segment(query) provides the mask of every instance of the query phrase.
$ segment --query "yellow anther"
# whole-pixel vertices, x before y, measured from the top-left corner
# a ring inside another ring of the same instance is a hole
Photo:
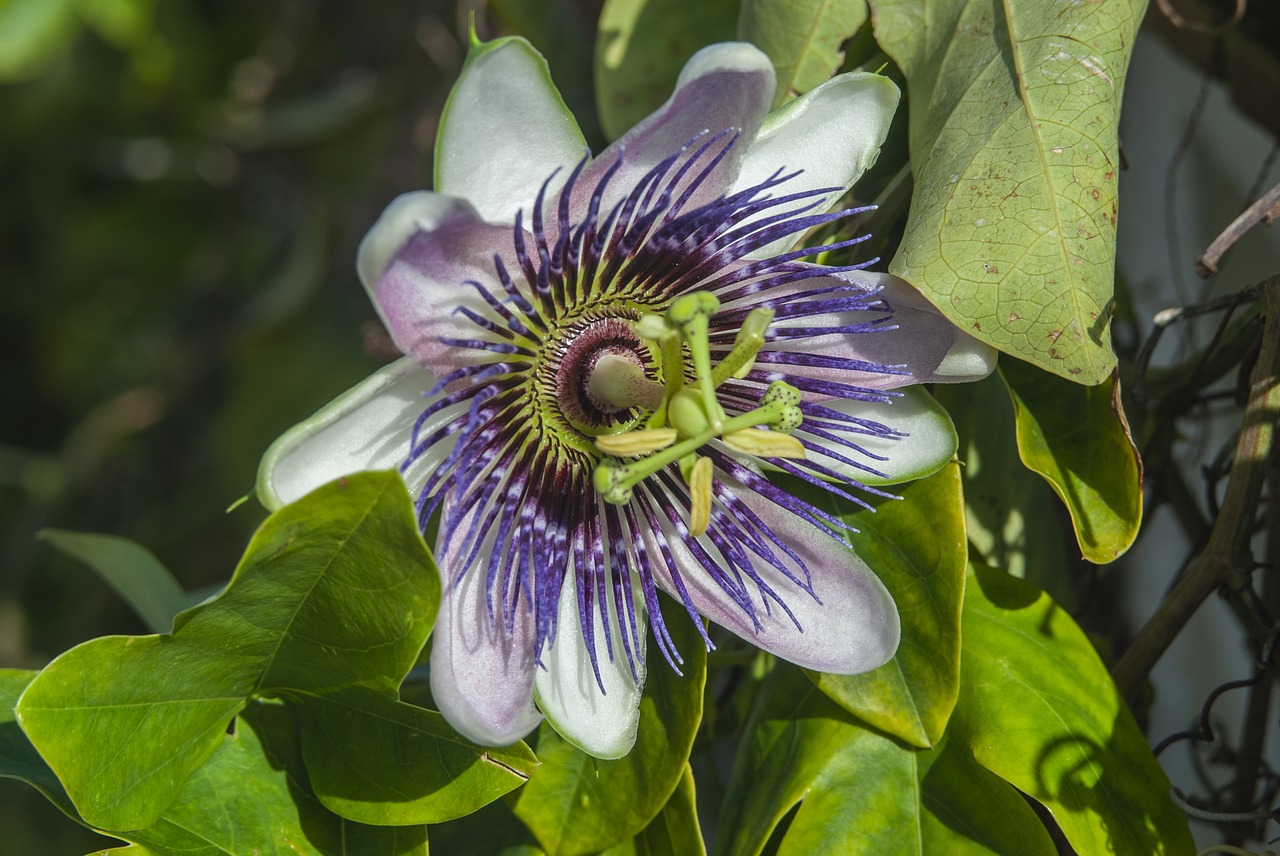
[[[601,435],[594,438],[595,446],[603,452],[617,457],[644,455],[666,448],[676,441],[678,433],[674,428],[649,429],[634,430],[612,435]]]
[[[712,497],[712,473],[713,467],[711,459],[706,457],[699,457],[693,467],[688,477],[691,499],[690,535],[696,537],[705,534],[709,526]]]
[[[737,431],[727,434],[722,438],[725,444],[736,451],[764,458],[804,459],[806,455],[805,447],[799,440],[789,434],[773,431],[752,428]]]

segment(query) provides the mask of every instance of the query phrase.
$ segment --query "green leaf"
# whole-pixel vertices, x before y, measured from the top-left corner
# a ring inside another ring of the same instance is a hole
[[[940,739],[958,694],[960,663],[960,613],[966,562],[964,506],[958,465],[954,461],[932,476],[896,489],[902,500],[867,498],[876,511],[852,510],[849,504],[811,489],[805,495],[821,507],[828,508],[861,531],[850,538],[856,552],[882,578],[901,614],[902,640],[894,659],[870,673],[848,676],[813,674],[812,678],[827,695],[864,721],[916,747],[930,747]]]
[[[186,781],[160,820],[148,829],[113,834],[138,845],[119,852],[171,856],[256,856],[264,854],[312,853],[321,856],[427,856],[427,827],[378,827],[357,825],[327,811],[309,791],[294,745],[297,727],[289,711],[280,704],[253,703],[237,721],[235,735],[225,735],[212,758]]]
[[[604,851],[600,856],[705,856],[706,851],[696,813],[695,785],[692,770],[686,762],[683,774],[675,790],[661,811],[645,829],[631,840]]]
[[[1018,459],[1013,407],[1006,389],[998,377],[992,376],[976,383],[939,386],[936,390],[938,400],[951,413],[960,438],[959,456],[963,464],[967,535],[972,546],[985,561],[1046,590],[1064,606],[1072,607],[1075,595],[1071,586],[1070,539],[1066,518],[1045,481],[1023,466]]]
[[[949,737],[935,749],[916,751],[863,726],[810,686],[806,686],[793,667],[781,665],[767,678],[732,779],[720,828],[730,832],[720,841],[716,852],[738,856],[760,853],[781,820],[799,802],[800,807],[779,844],[778,854],[842,853],[925,854],[1002,854],[1006,856],[1051,856],[1056,851],[1034,813],[1013,788],[974,763],[967,749]]]
[[[961,692],[952,725],[964,731],[977,762],[1045,806],[1077,852],[1141,856],[1192,854],[1195,850],[1184,814],[1169,800],[1170,785],[1088,639],[1072,619],[1047,596],[1027,583],[997,571],[978,566],[967,587],[964,606]]]
[[[949,856],[1053,856],[1058,852],[1035,814],[1015,789],[974,763],[967,747],[951,748],[951,742],[932,751],[914,752],[870,730],[855,730],[814,783],[781,842],[779,856],[820,853],[945,854]]]
[[[1017,790],[976,763],[970,747],[959,738],[951,738],[934,753],[921,753],[920,795],[923,808],[921,823],[926,845],[922,849],[922,854],[1002,854],[1006,856],[1054,856],[1058,851],[1037,816]],[[922,756],[936,754],[931,764],[926,767]]]
[[[779,662],[765,680],[745,730],[745,736],[736,760],[718,826],[720,830],[713,853],[738,856],[760,853],[783,816],[803,798],[834,754],[840,750],[857,726],[853,718],[806,680],[799,669]]]
[[[61,781],[84,820],[102,829],[137,829],[154,824],[182,783],[221,746],[226,724],[252,693],[315,692],[360,685],[392,694],[413,664],[434,620],[440,593],[437,573],[418,532],[411,503],[398,474],[373,472],[342,479],[273,514],[258,531],[226,591],[215,600],[178,615],[172,636],[107,637],[84,643],[58,657],[30,684],[17,705],[18,722]]]
[[[550,856],[572,856],[606,849],[628,839],[644,829],[663,808],[681,780],[701,717],[706,669],[706,654],[702,639],[679,607],[664,599],[669,634],[684,659],[681,677],[664,662],[651,662],[641,702],[637,741],[631,752],[619,760],[597,760],[566,742],[546,723],[539,729],[536,749],[540,764],[520,793],[514,809]],[[660,650],[650,637],[648,651]]]
[[[715,42],[733,40],[739,0],[704,0],[690,3],[683,0],[605,0],[597,30],[594,73],[600,122],[607,139],[615,139],[662,104],[671,93],[684,63],[700,48]]]
[[[1117,126],[1125,73],[1145,0],[1098,0],[1085,14],[1067,15],[1055,0],[873,0],[876,39],[908,76],[910,148],[915,187],[906,234],[889,269],[923,291],[955,324],[997,348],[1076,382],[1103,383],[1115,366],[1108,327],[1113,305],[1117,190]]]
[[[387,825],[438,823],[469,814],[526,782],[538,761],[523,742],[501,750],[480,747],[461,739],[439,714],[363,688],[355,688],[309,699],[298,707],[302,728],[302,747],[312,787],[325,807],[346,818],[368,824]]]
[[[188,606],[188,598],[174,577],[149,550],[134,542],[117,536],[76,532],[54,529],[45,529],[36,534],[38,538],[49,543],[63,553],[84,562],[98,573],[134,610],[155,633],[164,633],[170,630],[174,616]]]
[[[769,56],[777,73],[777,84],[774,101],[776,107],[812,89],[832,76],[844,62],[844,45],[868,20],[867,0],[743,0],[738,21],[738,38],[753,43]]]
[[[19,726],[14,715],[14,708],[21,694],[38,673],[33,671],[13,669],[0,669],[0,777],[17,779],[33,786],[71,818],[80,819],[58,778],[41,757]]]
[[[1142,466],[1121,406],[1118,380],[1113,377],[1099,386],[1086,388],[1058,379],[1017,360],[1003,360],[999,368],[1015,407],[1017,444],[1022,463],[1045,479],[1069,510],[1083,558],[1098,564],[1110,563],[1124,553],[1136,538],[1142,517]]]
[[[506,800],[498,800],[465,817],[442,824],[432,826],[430,830],[432,849],[439,854],[491,854],[495,856],[543,856],[543,851],[538,847],[532,834],[520,820],[516,818]]]

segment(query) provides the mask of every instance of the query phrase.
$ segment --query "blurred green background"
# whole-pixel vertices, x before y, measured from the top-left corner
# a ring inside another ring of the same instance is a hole
[[[355,246],[388,201],[401,192],[430,186],[430,156],[440,109],[465,56],[467,22],[473,13],[482,38],[506,31],[524,32],[556,59],[556,79],[590,130],[590,54],[599,3],[504,3],[282,0],[0,0],[0,437],[0,668],[37,668],[78,642],[104,634],[147,632],[141,623],[97,575],[35,539],[42,527],[115,533],[150,547],[190,591],[227,580],[262,512],[255,502],[225,510],[252,489],[259,455],[278,434],[395,354],[354,274]],[[79,854],[112,843],[79,829],[25,784],[0,779],[0,854]]]

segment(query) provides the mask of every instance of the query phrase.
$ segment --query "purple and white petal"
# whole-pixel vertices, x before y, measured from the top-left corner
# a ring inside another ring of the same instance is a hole
[[[511,229],[486,223],[467,201],[426,191],[399,196],[386,210],[359,247],[358,272],[398,349],[441,377],[454,370],[490,359],[490,354],[474,345],[478,339],[502,344],[502,339],[479,330],[468,313],[504,326],[480,292],[483,288],[490,296],[499,295],[494,262],[495,254],[509,255],[511,244]]]
[[[604,195],[603,210],[607,211],[654,167],[689,143],[692,151],[709,144],[712,148],[678,186],[685,187],[693,181],[716,152],[724,154],[687,199],[683,207],[690,210],[724,195],[736,179],[749,142],[754,138],[769,107],[775,84],[775,72],[767,56],[748,43],[720,43],[698,50],[683,68],[672,95],[661,107],[604,150],[584,171],[573,201],[575,211],[584,210],[591,191],[621,156],[623,162],[610,181],[610,192]]]
[[[561,168],[561,177],[584,156],[587,146],[577,123],[552,82],[546,60],[522,38],[506,38],[471,46],[462,74],[452,90],[441,118],[436,148],[434,185],[437,192],[468,200],[486,221],[511,224],[519,207],[527,207],[549,175]]]
[[[641,648],[630,661],[622,649],[623,629],[619,626],[617,610],[609,597],[609,625],[607,629],[598,608],[593,608],[594,638],[589,644],[580,626],[578,586],[582,579],[572,571],[566,575],[558,605],[558,631],[553,644],[542,652],[543,669],[539,669],[535,681],[535,698],[544,715],[562,737],[588,754],[601,759],[617,759],[627,754],[635,743],[639,720],[639,707],[645,676],[645,621],[642,603],[634,606]],[[600,680],[598,685],[588,644],[594,645]],[[606,638],[611,639],[612,657],[606,649]]]
[[[682,580],[677,587],[669,568],[658,562],[655,566],[655,579],[661,588],[683,601],[682,589],[698,612],[755,645],[795,664],[833,674],[855,674],[873,670],[891,659],[901,638],[898,612],[884,585],[846,543],[814,528],[791,511],[771,501],[718,469],[715,476],[791,554],[774,549],[774,558],[786,568],[787,574],[749,549],[743,551],[750,560],[754,574],[785,601],[785,607],[759,594],[759,584],[744,580],[737,597],[712,578],[707,562],[695,555],[688,540],[664,521],[660,531],[645,530],[641,533],[650,551],[660,551],[662,539]],[[696,544],[716,563],[717,573],[734,564],[704,536]],[[808,579],[813,595],[800,590],[795,579]],[[751,612],[744,610],[742,597],[754,597]]]
[[[904,281],[885,273],[862,271],[833,271],[811,264],[814,276],[727,302],[724,309],[741,313],[750,306],[774,307],[778,314],[756,363],[752,378],[761,381],[790,377],[804,391],[820,395],[842,395],[835,387],[824,393],[823,384],[870,390],[889,390],[911,384],[981,379],[995,369],[995,352],[958,329]],[[807,387],[798,381],[806,379],[814,382]]]
[[[948,413],[920,386],[903,388],[886,402],[833,399],[802,405],[806,421],[794,435],[805,443],[807,461],[826,471],[836,473],[846,481],[872,486],[892,485],[931,475],[953,458],[958,446],[958,438]]]
[[[749,146],[733,189],[733,193],[762,183],[783,166],[788,173],[801,170],[801,174],[782,186],[786,193],[832,188],[830,192],[817,198],[816,212],[830,209],[866,170],[875,163],[900,99],[899,89],[887,78],[874,73],[856,72],[836,76],[767,116],[754,141]],[[751,254],[755,257],[763,257],[787,251],[803,236],[795,233]]]
[[[256,492],[266,508],[273,510],[296,500],[334,479],[359,471],[398,468],[407,459],[413,427],[427,403],[423,395],[437,383],[433,375],[406,357],[386,366],[277,439],[266,452],[260,464]],[[420,484],[431,461],[419,461],[404,474],[410,484]]]
[[[462,539],[458,539],[437,556],[442,582],[442,599],[433,634],[430,661],[430,681],[434,702],[451,725],[464,737],[482,745],[506,746],[527,735],[543,719],[533,703],[535,620],[532,611],[523,608],[513,611],[511,626],[507,626],[500,611],[490,612],[491,600],[484,573],[467,573],[454,580]]]
[[[995,370],[998,354],[995,349],[970,335],[952,323],[940,333],[950,342],[942,360],[930,371],[917,373],[916,383],[944,383],[976,381],[986,377]],[[928,330],[936,329],[940,323],[937,319],[945,320],[930,301],[905,280],[891,274],[864,272],[863,276],[874,276],[880,285],[885,299],[901,317],[900,325],[920,323],[927,326],[912,329],[915,335],[928,335]]]

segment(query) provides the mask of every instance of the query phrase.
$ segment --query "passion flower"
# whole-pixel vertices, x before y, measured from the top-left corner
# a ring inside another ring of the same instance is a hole
[[[993,353],[954,327],[899,279],[850,267],[822,267],[801,260],[862,239],[792,250],[803,234],[852,212],[826,213],[875,158],[899,96],[891,82],[873,74],[842,74],[767,117],[775,77],[767,57],[746,43],[713,45],[692,57],[667,104],[593,159],[552,85],[544,60],[522,39],[475,45],[445,110],[437,145],[435,191],[407,194],[392,203],[360,246],[358,272],[398,347],[407,355],[278,440],[263,460],[258,493],[269,506],[287,502],[340,475],[361,469],[398,467],[415,496],[424,533],[433,525],[444,595],[429,661],[434,698],[459,733],[484,744],[505,744],[524,736],[545,715],[565,738],[598,757],[619,757],[633,745],[646,666],[647,626],[673,669],[682,661],[667,632],[657,592],[670,594],[703,632],[699,614],[787,660],[821,671],[857,674],[887,662],[899,642],[899,618],[885,587],[850,547],[842,521],[778,486],[766,473],[782,471],[852,502],[872,486],[925,474],[952,456],[955,439],[946,416],[920,392],[890,390],[917,383],[974,379],[991,371]]]

